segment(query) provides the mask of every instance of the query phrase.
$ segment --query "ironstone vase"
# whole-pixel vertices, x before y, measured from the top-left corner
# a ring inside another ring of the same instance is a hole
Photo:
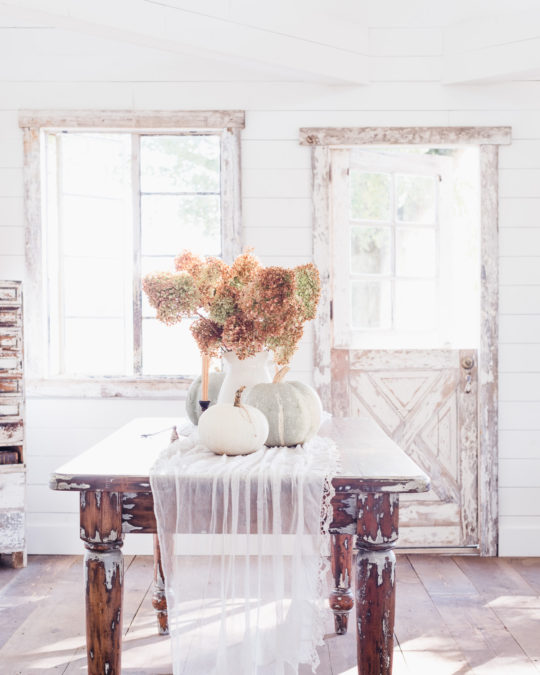
[[[261,383],[268,383],[272,381],[272,377],[270,371],[270,353],[267,351],[261,351],[251,357],[244,359],[239,359],[234,352],[228,352],[223,355],[225,367],[225,377],[218,396],[217,402],[233,404],[236,391],[243,386],[249,386]]]

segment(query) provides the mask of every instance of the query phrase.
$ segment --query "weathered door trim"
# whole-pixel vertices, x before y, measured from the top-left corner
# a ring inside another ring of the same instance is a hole
[[[332,343],[331,270],[332,250],[330,198],[332,177],[331,156],[332,147],[391,144],[476,145],[480,147],[481,196],[481,340],[479,348],[478,389],[479,453],[478,459],[479,529],[479,554],[485,556],[495,556],[498,551],[498,276],[498,145],[511,143],[511,127],[362,127],[358,128],[304,128],[300,130],[300,144],[312,146],[313,204],[313,259],[320,272],[322,287],[320,307],[314,326],[314,382],[326,410],[331,410],[331,355]]]

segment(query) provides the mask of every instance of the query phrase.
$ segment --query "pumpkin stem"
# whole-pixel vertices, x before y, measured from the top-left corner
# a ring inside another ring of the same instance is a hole
[[[234,400],[234,406],[237,407],[244,407],[242,406],[241,405],[241,398],[242,394],[246,387],[242,385],[236,392]]]
[[[284,366],[279,370],[277,371],[273,379],[273,383],[278,383],[282,381],[287,373],[288,373],[290,369],[289,366]]]

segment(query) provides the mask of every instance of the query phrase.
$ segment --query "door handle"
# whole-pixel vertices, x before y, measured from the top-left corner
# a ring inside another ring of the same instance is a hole
[[[467,356],[462,359],[461,364],[462,368],[466,370],[470,370],[472,369],[474,365],[474,361],[473,357],[469,356]]]
[[[464,389],[464,393],[469,394],[472,389],[472,380],[471,371],[474,366],[474,358],[471,356],[467,356],[462,359],[461,364],[462,368],[467,372],[466,381]]]

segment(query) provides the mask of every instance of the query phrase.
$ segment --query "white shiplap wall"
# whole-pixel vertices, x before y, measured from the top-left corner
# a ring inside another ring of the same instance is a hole
[[[209,61],[196,64],[186,58],[99,40],[48,29],[44,32],[1,28],[0,51],[0,162],[0,278],[22,279],[24,262],[22,162],[22,143],[17,124],[18,108],[56,109],[246,109],[246,126],[243,136],[243,208],[246,244],[252,245],[265,264],[298,264],[311,257],[310,150],[297,144],[299,126],[422,125],[512,125],[514,144],[500,150],[501,307],[500,396],[500,550],[503,555],[540,555],[540,82],[513,82],[461,87],[439,85],[443,31],[429,28],[417,29],[378,28],[370,30],[370,85],[357,87],[283,81],[278,83],[247,69],[235,70]],[[182,402],[158,401],[30,399],[27,406],[28,516],[29,552],[80,552],[76,496],[51,492],[47,486],[49,471],[133,417],[181,413]],[[309,381],[313,339],[309,330],[293,363],[294,375]],[[25,59],[7,59],[10,50],[24,38],[35,51]],[[148,538],[127,537],[126,551],[151,550]]]

